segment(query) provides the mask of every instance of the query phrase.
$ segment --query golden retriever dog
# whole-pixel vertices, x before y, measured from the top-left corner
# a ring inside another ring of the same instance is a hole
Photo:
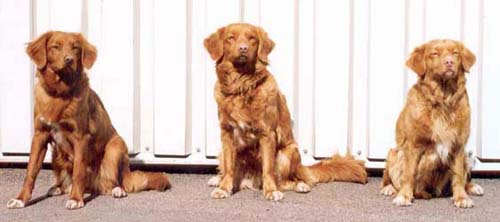
[[[81,34],[50,31],[42,35],[37,39],[29,43],[26,52],[37,67],[37,73],[38,81],[35,87],[34,134],[24,184],[17,198],[9,200],[7,204],[7,208],[23,208],[30,200],[35,181],[43,162],[49,143],[52,147],[52,166],[56,181],[54,186],[49,190],[48,195],[57,195],[69,193],[69,199],[64,206],[69,209],[76,209],[84,206],[83,194],[87,192],[94,194],[109,194],[116,198],[126,197],[127,192],[134,192],[152,189],[162,191],[170,187],[170,183],[166,174],[135,171],[131,172],[129,168],[129,159],[126,144],[113,127],[110,119],[101,101],[97,95],[89,86],[89,80],[84,69],[90,69],[96,60],[97,54],[96,48],[88,42]]]
[[[309,192],[316,183],[336,180],[363,183],[367,183],[367,174],[365,170],[363,161],[355,160],[351,157],[342,158],[337,156],[308,167],[301,165],[301,157],[292,133],[291,120],[284,95],[280,93],[277,83],[272,75],[266,68],[268,61],[268,55],[274,47],[274,43],[263,29],[249,24],[237,23],[222,27],[205,39],[204,44],[212,59],[216,61],[216,71],[218,79],[215,86],[215,98],[218,105],[218,114],[220,123],[222,144],[222,151],[219,158],[220,162],[219,167],[220,174],[210,180],[209,184],[217,186],[211,194],[212,199],[226,198],[239,188],[262,188],[264,197],[269,200],[280,200],[284,197],[281,191],[294,190],[298,192]]]
[[[455,206],[461,208],[468,208],[473,207],[473,202],[468,195],[483,195],[484,191],[480,186],[470,182],[470,170],[467,155],[464,147],[468,139],[470,130],[470,110],[466,86],[465,72],[469,72],[476,59],[474,54],[461,43],[453,40],[434,40],[420,46],[415,49],[405,64],[417,74],[419,78],[416,84],[409,90],[406,103],[398,119],[396,127],[396,139],[397,147],[389,151],[383,177],[381,194],[390,196],[396,195],[393,203],[399,206],[406,206],[411,205],[413,198],[419,198],[428,199],[452,194]]]

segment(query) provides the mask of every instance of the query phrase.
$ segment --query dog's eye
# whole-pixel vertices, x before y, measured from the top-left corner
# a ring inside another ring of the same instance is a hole
[[[438,52],[433,52],[432,51],[431,56],[436,57],[434,56],[438,56]]]
[[[73,50],[77,51],[80,50],[80,47],[76,46],[73,46],[72,49]]]
[[[255,42],[258,40],[256,38],[252,36],[252,37],[249,38],[249,41],[251,42]]]
[[[230,36],[226,39],[229,41],[232,41],[236,38],[234,36]]]
[[[458,57],[459,53],[458,51],[454,51],[453,54],[453,55],[457,55]]]
[[[52,45],[51,48],[52,49],[58,50],[59,48],[59,46],[57,45]]]

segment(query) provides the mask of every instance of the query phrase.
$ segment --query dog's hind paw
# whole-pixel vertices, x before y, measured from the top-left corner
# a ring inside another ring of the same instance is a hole
[[[387,196],[391,196],[395,194],[396,193],[396,189],[391,185],[390,184],[386,186],[381,189],[380,194]]]
[[[295,188],[295,191],[298,193],[307,193],[311,191],[311,187],[305,183],[303,182],[298,182]]]
[[[211,187],[217,187],[219,184],[221,179],[220,175],[217,175],[212,177],[208,180],[207,184]]]
[[[63,194],[62,189],[60,187],[54,186],[50,188],[47,193],[48,196],[58,196]]]
[[[124,189],[123,189],[120,187],[117,187],[113,188],[111,192],[111,196],[115,198],[119,198],[126,197],[127,195],[127,194]]]
[[[484,195],[484,190],[480,185],[476,184],[472,184],[470,188],[467,190],[470,195],[480,196]]]

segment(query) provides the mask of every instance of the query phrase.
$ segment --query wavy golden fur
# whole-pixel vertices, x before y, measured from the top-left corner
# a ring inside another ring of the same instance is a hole
[[[433,40],[416,48],[407,61],[406,65],[418,74],[419,78],[417,82],[408,93],[406,104],[400,114],[396,127],[396,139],[397,147],[389,151],[383,177],[381,193],[385,195],[396,195],[393,203],[400,206],[409,206],[414,198],[421,198],[428,199],[434,196],[438,197],[452,194],[456,206],[462,208],[468,208],[473,206],[473,202],[467,194],[483,195],[483,190],[480,186],[470,182],[470,169],[467,156],[464,147],[468,139],[470,130],[470,110],[466,86],[465,73],[469,71],[475,62],[475,55],[461,43],[453,40]]]
[[[292,190],[299,192],[308,192],[316,183],[332,181],[347,181],[363,183],[367,183],[367,176],[363,161],[355,160],[351,157],[344,158],[337,156],[308,167],[301,165],[301,157],[299,153],[297,144],[292,134],[291,121],[285,98],[281,93],[273,76],[266,68],[268,62],[268,55],[274,47],[274,43],[263,29],[249,24],[238,23],[229,25],[221,28],[204,40],[204,44],[211,57],[216,63],[216,71],[218,80],[215,86],[215,98],[218,105],[218,110],[223,148],[219,158],[219,166],[220,174],[209,181],[210,185],[219,186],[210,194],[214,198],[226,198],[239,188],[255,188],[262,187],[265,198],[272,200],[279,200],[283,198],[281,191]]]
[[[56,179],[56,183],[49,191],[49,195],[58,195],[69,192],[69,199],[66,203],[67,209],[76,209],[84,206],[83,194],[87,192],[101,194],[109,194],[115,197],[125,197],[126,193],[149,189],[164,190],[170,187],[167,175],[163,173],[151,173],[136,171],[131,172],[129,168],[129,159],[126,144],[113,127],[110,119],[101,101],[97,95],[89,86],[89,80],[83,68],[90,69],[97,57],[97,50],[80,34],[76,33],[54,32],[50,31],[42,35],[37,39],[29,43],[26,51],[38,69],[37,75],[38,81],[35,87],[35,107],[34,114],[35,120],[34,133],[26,176],[23,187],[17,198],[10,200],[7,204],[9,208],[21,208],[30,200],[35,181],[46,153],[48,144],[52,144],[52,166]]]

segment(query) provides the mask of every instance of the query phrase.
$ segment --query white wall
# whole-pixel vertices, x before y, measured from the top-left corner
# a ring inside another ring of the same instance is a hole
[[[282,91],[286,96],[294,123],[294,130],[306,162],[348,150],[368,160],[370,167],[381,167],[388,149],[394,146],[394,129],[397,116],[402,107],[406,92],[416,80],[415,74],[404,66],[404,61],[413,48],[426,41],[436,38],[451,38],[463,41],[477,55],[478,60],[468,77],[468,89],[472,110],[472,132],[467,148],[484,160],[494,161],[479,164],[477,170],[500,170],[500,140],[500,103],[495,97],[500,91],[496,86],[500,81],[500,16],[496,11],[500,6],[497,0],[407,0],[403,1],[337,0],[300,1],[296,0],[188,0],[184,1],[64,0],[0,0],[0,105],[0,161],[27,161],[25,154],[29,153],[32,119],[32,86],[35,80],[32,66],[24,52],[25,43],[47,30],[82,31],[99,50],[98,60],[90,71],[91,85],[100,95],[119,133],[125,138],[134,161],[175,164],[213,164],[220,149],[219,129],[213,90],[215,80],[214,65],[202,45],[203,39],[219,27],[232,22],[249,22],[263,27],[277,44],[270,56],[270,70],[276,77]]]

